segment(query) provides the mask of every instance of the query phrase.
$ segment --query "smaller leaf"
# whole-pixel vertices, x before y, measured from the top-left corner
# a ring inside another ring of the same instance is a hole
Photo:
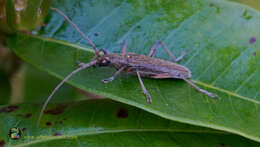
[[[238,136],[210,129],[188,125],[167,120],[131,106],[119,103],[109,100],[90,100],[85,102],[69,103],[49,106],[43,118],[39,129],[36,126],[36,120],[39,114],[40,109],[39,105],[24,104],[14,108],[12,112],[0,112],[0,142],[3,141],[8,145],[17,146],[47,146],[55,144],[55,146],[139,146],[213,146],[259,146],[259,144],[257,143]],[[23,138],[16,140],[10,140],[7,136],[9,129],[15,126],[23,130]],[[8,106],[2,107],[1,106],[0,110],[4,109]]]

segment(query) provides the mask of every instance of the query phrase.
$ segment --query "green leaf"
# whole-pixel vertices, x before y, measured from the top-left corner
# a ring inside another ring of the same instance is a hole
[[[55,87],[60,81],[54,77],[47,74],[46,73],[35,68],[30,65],[27,64],[23,67],[25,68],[24,81],[24,92],[23,99],[22,103],[37,103],[44,102],[48,96],[50,91],[52,91],[52,87]],[[54,101],[51,102],[65,102],[75,100],[79,100],[83,98],[83,97],[79,95],[76,89],[71,86],[67,84],[64,85],[64,86],[58,94],[54,96]]]
[[[222,130],[238,134],[260,142],[260,80],[259,76],[260,72],[260,44],[259,40],[260,36],[259,26],[260,22],[260,14],[254,10],[242,5],[219,0],[187,0],[165,1],[131,1],[123,2],[114,0],[90,1],[64,1],[55,2],[53,7],[57,7],[65,12],[94,42],[98,48],[105,48],[114,53],[119,53],[122,40],[127,40],[127,50],[140,54],[148,54],[156,40],[162,40],[175,55],[180,55],[183,50],[187,49],[188,53],[180,63],[190,69],[193,74],[192,81],[202,88],[219,95],[219,99],[212,99],[200,93],[183,81],[170,79],[157,80],[144,78],[144,82],[153,99],[152,104],[147,103],[143,94],[137,78],[123,74],[109,84],[104,84],[99,81],[110,76],[115,70],[108,68],[90,68],[79,73],[69,80],[71,84],[79,88],[101,95],[105,96],[117,101],[132,105],[168,119],[190,124]],[[51,12],[46,20],[47,26],[40,31],[47,37],[19,35],[9,39],[9,46],[21,57],[26,61],[40,68],[61,79],[77,67],[77,61],[88,62],[93,56],[93,52],[86,48],[75,44],[55,40],[54,38],[76,43],[88,44],[71,25],[55,12]],[[154,57],[169,60],[168,56],[164,50],[159,48]]]
[[[152,114],[130,106],[123,104],[106,100],[89,101],[54,105],[46,111],[50,113],[44,115],[41,127],[37,128],[34,124],[38,116],[40,109],[39,105],[34,105],[28,104],[20,105],[17,109],[12,112],[6,113],[0,113],[0,132],[1,130],[0,141],[4,140],[8,146],[37,146],[41,145],[46,146],[55,144],[55,146],[123,146],[127,145],[134,146],[143,146],[149,144],[149,146],[206,146],[210,145],[217,146],[256,146],[260,144],[253,141],[250,141],[242,137],[210,129],[192,126],[160,118]],[[10,128],[17,127],[23,130],[23,137],[17,140],[12,140],[7,137]],[[3,107],[0,107],[0,110],[6,108],[7,106]]]

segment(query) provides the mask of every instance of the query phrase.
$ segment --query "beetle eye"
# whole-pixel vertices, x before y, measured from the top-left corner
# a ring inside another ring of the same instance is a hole
[[[111,63],[110,62],[109,60],[104,59],[102,60],[101,61],[99,65],[102,66],[106,66]]]
[[[103,60],[102,63],[104,64],[108,61],[105,60]]]

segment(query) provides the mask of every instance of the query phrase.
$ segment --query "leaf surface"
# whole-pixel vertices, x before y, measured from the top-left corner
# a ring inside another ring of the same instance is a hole
[[[125,2],[114,0],[90,1],[64,1],[55,2],[52,7],[57,7],[66,13],[94,42],[98,48],[105,48],[110,52],[119,53],[122,41],[127,40],[127,50],[140,54],[148,54],[156,40],[162,40],[177,57],[185,49],[189,52],[180,63],[190,69],[193,74],[192,81],[202,88],[219,95],[219,99],[212,99],[198,92],[183,81],[170,79],[157,80],[144,78],[143,82],[153,98],[153,104],[147,103],[143,94],[137,78],[122,74],[111,83],[103,84],[100,80],[111,76],[115,70],[108,68],[90,68],[79,73],[69,80],[71,84],[81,89],[105,96],[117,101],[132,105],[168,119],[190,124],[222,130],[238,134],[260,142],[260,77],[260,44],[259,40],[260,36],[259,26],[260,22],[260,13],[246,6],[220,0],[193,0],[161,1],[129,1]],[[41,30],[41,34],[46,37],[21,35],[10,38],[9,45],[18,55],[28,62],[40,68],[61,79],[77,67],[77,61],[88,62],[94,56],[90,49],[86,47],[87,43],[72,26],[65,21],[60,15],[52,11],[46,20],[46,27]],[[155,57],[167,60],[171,60],[162,48],[158,48]],[[54,38],[67,41],[66,42],[55,40]]]
[[[19,147],[26,146],[79,146],[148,146],[224,146],[256,146],[260,144],[246,139],[242,137],[206,128],[192,126],[185,124],[179,123],[164,119],[152,114],[128,105],[111,101],[112,100],[90,100],[73,103],[67,103],[51,105],[43,119],[42,125],[38,128],[34,125],[39,113],[40,109],[39,105],[26,104],[18,105],[16,109],[11,112],[1,112],[0,115],[0,133],[0,142],[4,141],[6,145]],[[8,133],[9,129],[15,126],[23,130],[22,137],[17,140],[12,140],[8,138]],[[0,109],[1,110],[11,106],[1,106]]]

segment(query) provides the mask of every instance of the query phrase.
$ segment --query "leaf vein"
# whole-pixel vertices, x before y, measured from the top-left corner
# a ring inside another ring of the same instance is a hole
[[[210,85],[215,85],[219,78],[228,71],[233,64],[237,61],[237,58],[238,60],[240,56],[241,57],[244,53],[245,55],[246,51],[250,48],[246,48],[242,53],[240,51],[240,54],[233,59],[226,67],[216,78],[213,82],[210,83]]]
[[[257,72],[259,70],[255,69],[254,72],[250,73],[250,74],[242,83],[241,81],[242,84],[235,90],[233,91],[236,93],[250,80]]]

